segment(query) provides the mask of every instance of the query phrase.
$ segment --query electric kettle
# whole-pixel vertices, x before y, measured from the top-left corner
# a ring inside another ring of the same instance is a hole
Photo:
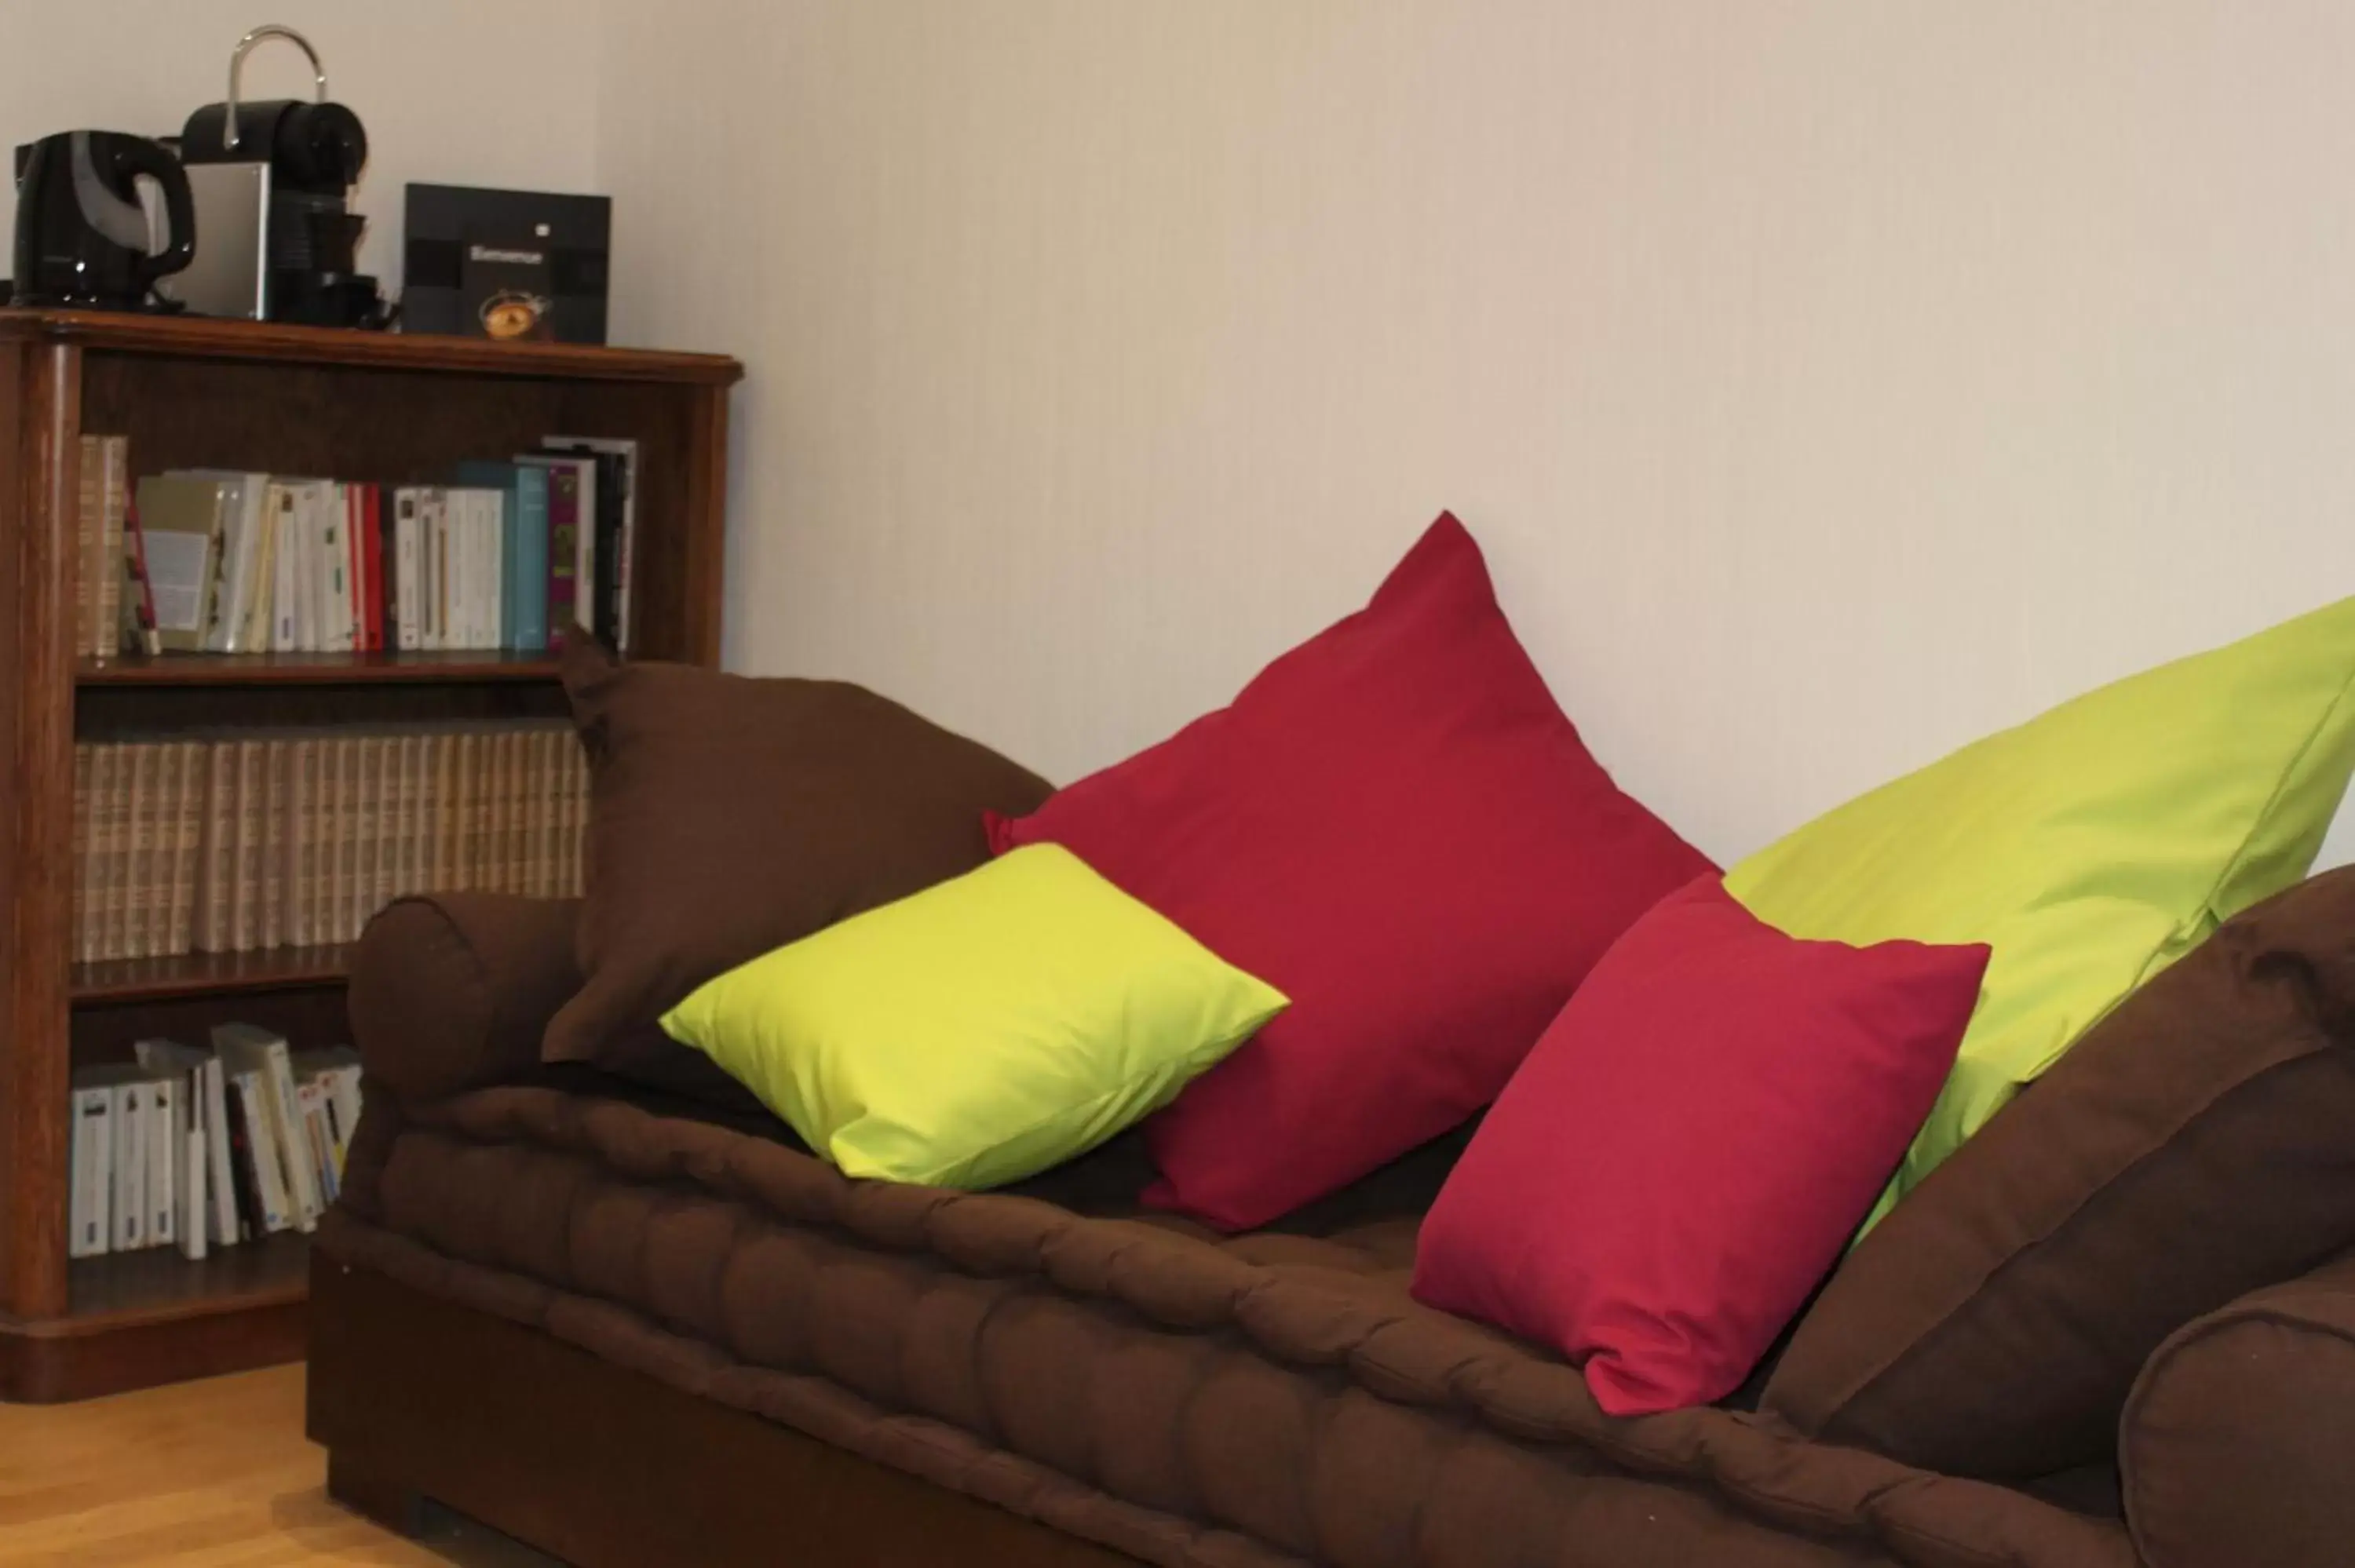
[[[26,305],[131,310],[174,308],[154,301],[151,288],[157,279],[187,268],[195,252],[196,230],[191,186],[178,158],[158,142],[128,133],[84,130],[50,135],[18,150],[15,276],[16,302]],[[139,175],[152,176],[160,186],[169,232],[162,249],[151,254],[149,223],[135,182]]]

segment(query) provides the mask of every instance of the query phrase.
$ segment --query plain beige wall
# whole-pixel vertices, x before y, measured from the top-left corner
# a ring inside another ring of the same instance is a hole
[[[322,54],[334,98],[355,110],[370,136],[370,154],[355,205],[370,218],[359,260],[390,288],[398,282],[403,185],[411,181],[568,190],[596,190],[594,122],[599,36],[596,7],[542,0],[403,0],[394,5],[334,0],[0,0],[0,160],[18,143],[61,130],[100,129],[176,136],[192,110],[225,98],[229,53],[246,30],[271,20],[300,30]],[[311,98],[314,83],[300,51],[273,40],[250,53],[242,82],[247,98]],[[14,182],[0,176],[0,277],[13,270]]]

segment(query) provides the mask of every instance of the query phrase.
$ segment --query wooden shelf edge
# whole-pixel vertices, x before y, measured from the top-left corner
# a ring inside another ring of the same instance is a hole
[[[18,308],[0,310],[0,336],[68,344],[90,349],[198,357],[266,360],[284,364],[727,387],[742,378],[743,366],[727,355],[540,342],[506,343],[468,337],[359,331],[181,315]]]
[[[139,1321],[100,1320],[60,1330],[69,1319],[30,1324],[0,1318],[0,1402],[39,1404],[67,1403],[300,1361],[308,1348],[307,1284],[301,1293],[284,1299],[222,1304],[217,1310]]]
[[[202,996],[224,996],[335,985],[346,980],[352,949],[350,944],[321,947],[272,948],[228,953],[191,953],[165,957],[75,965],[70,973],[70,995],[75,1003],[122,1003]]]
[[[493,650],[422,652],[124,656],[108,660],[80,659],[75,666],[77,686],[204,686],[534,683],[557,681],[561,672],[558,658],[545,653],[507,653]]]

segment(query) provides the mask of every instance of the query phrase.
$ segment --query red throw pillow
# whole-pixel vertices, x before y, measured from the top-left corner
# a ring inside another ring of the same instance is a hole
[[[1607,1414],[1634,1415],[1716,1401],[1736,1390],[1840,1253],[1926,1117],[1954,1064],[1976,1002],[1989,948],[1893,941],[1865,948],[1786,937],[1747,913],[1712,875],[1660,903],[1618,942],[1554,1022],[1493,1107],[1423,1221],[1412,1293],[1425,1304],[1491,1323],[1583,1361],[1590,1390]]]
[[[1612,783],[1554,702],[1498,608],[1478,547],[1453,515],[1442,515],[1361,610],[1274,661],[1225,709],[1205,715],[1160,745],[1061,790],[1028,818],[992,825],[995,848],[1056,842],[1220,955],[1290,996],[1292,1007],[1146,1124],[1149,1147],[1164,1178],[1146,1197],[1232,1230],[1257,1226],[1346,1183],[1462,1121],[1491,1099],[1597,958],[1652,903],[1710,868],[1709,861]]]

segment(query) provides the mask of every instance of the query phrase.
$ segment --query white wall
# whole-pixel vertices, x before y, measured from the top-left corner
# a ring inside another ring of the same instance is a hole
[[[354,109],[368,132],[371,151],[355,206],[370,217],[360,261],[392,286],[400,270],[402,187],[410,181],[568,190],[596,189],[594,114],[599,34],[593,7],[546,0],[405,0],[395,5],[307,0],[0,0],[0,159],[16,144],[56,131],[92,128],[174,136],[195,108],[224,99],[229,55],[241,34],[263,21],[279,21],[304,34],[323,56],[334,98]],[[310,72],[299,50],[276,40],[260,45],[248,58],[242,90],[248,98],[312,97]],[[0,249],[14,244],[14,183],[0,176]],[[0,249],[0,277],[11,270],[5,249]]]
[[[619,323],[632,338],[735,351],[753,368],[741,403],[730,652],[740,667],[863,679],[1065,778],[1117,758],[1229,695],[1265,659],[1358,603],[1431,514],[1453,505],[1486,544],[1508,608],[1567,708],[1614,772],[1711,851],[1731,857],[1859,789],[2088,686],[2355,589],[2355,6],[2196,0],[1789,0],[1773,6],[1659,0],[806,0],[769,7],[704,2],[611,11],[600,154],[620,205]]]

